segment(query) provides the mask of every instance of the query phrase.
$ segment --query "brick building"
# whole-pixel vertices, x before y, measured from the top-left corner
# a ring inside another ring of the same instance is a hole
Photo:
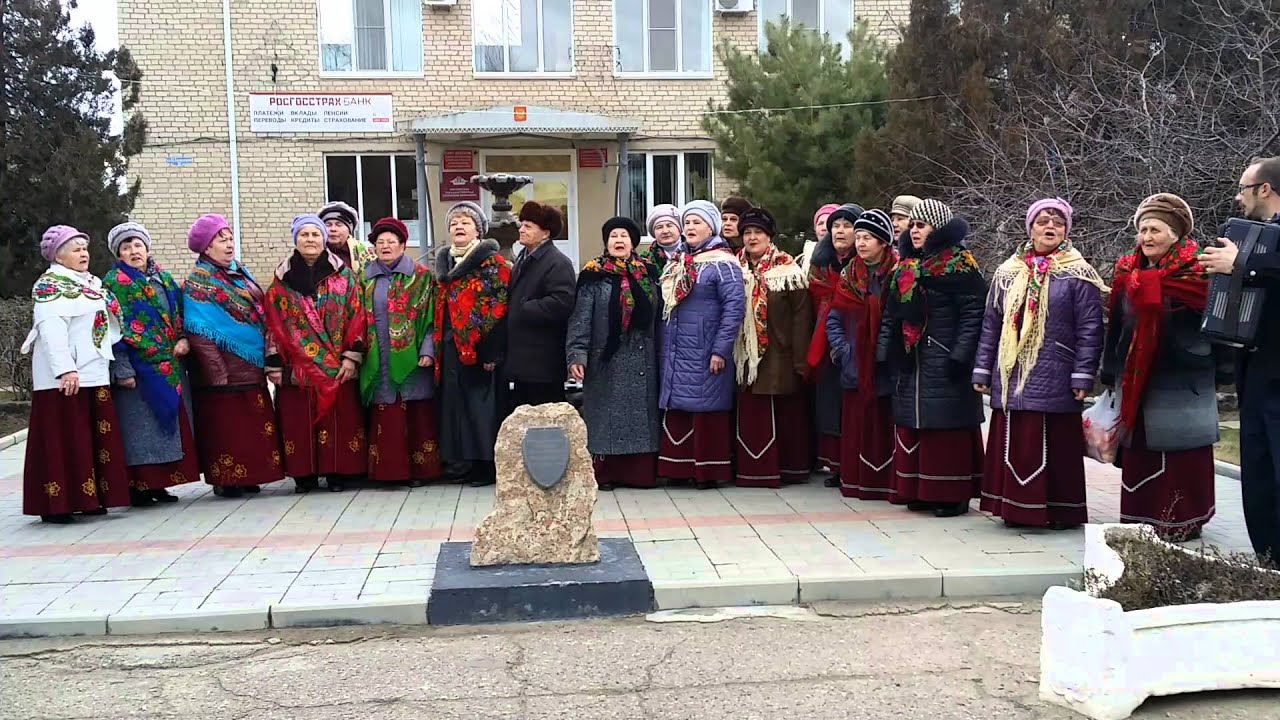
[[[150,123],[148,146],[130,168],[144,183],[133,217],[151,229],[160,261],[180,271],[191,263],[184,236],[193,219],[204,212],[223,212],[237,225],[242,259],[263,276],[290,249],[289,222],[296,213],[316,210],[326,199],[343,200],[360,209],[365,226],[387,214],[406,220],[419,247],[444,234],[443,213],[454,200],[476,191],[459,180],[477,172],[519,172],[537,177],[516,198],[555,202],[567,211],[561,248],[580,265],[599,252],[598,227],[617,211],[641,219],[653,204],[727,195],[730,183],[715,172],[712,144],[699,124],[708,101],[724,97],[724,71],[713,50],[723,39],[742,47],[758,47],[764,21],[784,14],[843,38],[856,16],[889,39],[907,19],[908,0],[520,0],[119,0],[120,37],[145,73],[140,108]]]

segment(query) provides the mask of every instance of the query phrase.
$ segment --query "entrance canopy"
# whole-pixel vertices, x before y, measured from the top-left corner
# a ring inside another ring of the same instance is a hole
[[[640,128],[638,121],[595,114],[537,106],[498,105],[486,109],[461,111],[399,122],[397,130],[419,137],[427,143],[481,145],[499,140],[505,148],[522,138],[556,138],[569,141],[584,140],[615,140],[638,132]]]

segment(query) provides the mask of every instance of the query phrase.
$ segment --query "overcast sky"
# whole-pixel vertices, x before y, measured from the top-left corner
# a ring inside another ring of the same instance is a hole
[[[89,24],[94,28],[97,47],[103,51],[116,48],[118,43],[117,14],[117,0],[79,0],[78,7],[71,10],[72,23],[78,25]]]

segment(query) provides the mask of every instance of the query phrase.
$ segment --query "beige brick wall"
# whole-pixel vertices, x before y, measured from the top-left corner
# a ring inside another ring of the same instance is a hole
[[[264,277],[291,245],[288,226],[294,213],[313,211],[324,199],[323,156],[333,152],[412,152],[412,142],[407,137],[311,135],[256,135],[248,128],[248,94],[252,92],[392,92],[396,121],[456,110],[507,104],[539,105],[638,119],[643,129],[632,147],[661,144],[710,149],[699,122],[708,101],[724,98],[724,68],[716,61],[713,79],[663,80],[617,78],[613,74],[613,0],[576,0],[574,26],[576,73],[571,79],[476,79],[473,72],[471,0],[447,8],[423,7],[425,61],[422,78],[322,78],[319,72],[316,0],[233,0],[231,16],[241,204],[241,253],[255,273]],[[145,74],[140,108],[150,123],[149,145],[130,168],[144,183],[133,217],[151,229],[160,261],[180,271],[192,262],[185,246],[186,230],[197,215],[208,211],[232,215],[221,0],[119,0],[120,42],[128,46]],[[855,11],[888,39],[905,20],[909,0],[856,0]],[[753,13],[712,15],[714,43],[726,39],[740,47],[756,46],[759,18]],[[595,228],[582,221],[579,228],[584,248],[597,249]],[[727,178],[716,176],[716,193],[723,196],[733,189]],[[613,197],[612,184],[592,197]]]

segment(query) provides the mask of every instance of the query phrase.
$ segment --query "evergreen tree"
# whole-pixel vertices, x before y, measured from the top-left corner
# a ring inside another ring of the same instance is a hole
[[[128,158],[139,153],[145,140],[146,122],[139,114],[131,116],[118,136],[110,132],[115,77],[122,85],[122,107],[127,114],[138,102],[141,74],[126,48],[102,54],[95,49],[92,28],[71,28],[69,12],[60,0],[0,0],[0,259],[0,296],[24,296],[46,264],[37,251],[42,232],[52,224],[71,224],[92,237],[93,271],[100,272],[112,261],[104,243],[107,230],[128,216],[140,187],[137,182],[125,188]]]
[[[766,207],[777,216],[780,233],[793,237],[811,233],[812,214],[822,203],[858,201],[857,145],[883,123],[888,86],[883,67],[884,47],[861,22],[849,37],[849,58],[845,58],[840,44],[805,27],[793,27],[785,20],[766,25],[767,52],[743,51],[725,43],[717,51],[727,70],[728,103],[712,106],[702,125],[718,145],[717,162],[738,183],[740,193],[756,204]]]

